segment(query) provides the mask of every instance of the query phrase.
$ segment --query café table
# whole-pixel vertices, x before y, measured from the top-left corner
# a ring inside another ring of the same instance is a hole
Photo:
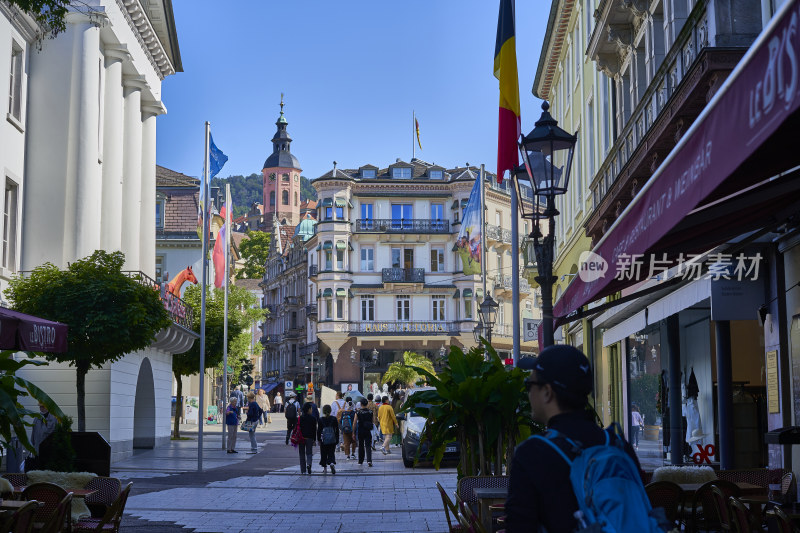
[[[734,484],[739,487],[741,496],[755,496],[763,494],[767,495],[767,489],[764,487],[745,482],[735,482]],[[694,494],[704,483],[684,483],[686,484],[678,484],[684,492],[687,498],[691,498]]]
[[[490,506],[499,503],[503,503],[507,499],[508,493],[508,487],[502,487],[498,488],[490,487],[477,487],[472,489],[480,507],[480,512],[479,517],[486,532],[492,532],[492,518]]]
[[[98,491],[92,489],[64,489],[68,492],[73,492],[73,498],[85,498],[90,495],[91,495]],[[14,487],[14,492],[15,496],[21,495],[28,486],[20,486],[18,487]]]

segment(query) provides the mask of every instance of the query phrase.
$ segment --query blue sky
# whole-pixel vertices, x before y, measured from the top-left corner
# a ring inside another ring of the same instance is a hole
[[[216,145],[230,157],[219,176],[259,173],[271,149],[281,92],[285,92],[285,109],[293,152],[299,160],[305,176],[314,179],[330,169],[335,159],[341,169],[369,163],[384,167],[399,158],[410,160],[412,153],[412,109],[419,119],[423,151],[416,150],[419,158],[448,167],[484,163],[495,171],[499,88],[492,72],[498,10],[498,0],[384,0],[324,2],[320,0],[238,0],[231,3],[207,0],[177,0],[173,3],[184,72],[166,78],[161,93],[169,114],[158,118],[157,164],[190,175],[199,175],[202,169],[204,120],[210,121]],[[542,0],[518,0],[516,26],[523,132],[531,130],[540,113],[540,102],[530,94],[550,5]]]

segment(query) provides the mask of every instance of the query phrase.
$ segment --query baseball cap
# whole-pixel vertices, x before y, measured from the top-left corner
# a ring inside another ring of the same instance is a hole
[[[580,350],[568,345],[553,345],[543,349],[531,365],[531,369],[536,371],[537,380],[550,384],[577,398],[583,398],[591,393],[593,388],[593,380],[590,362]]]

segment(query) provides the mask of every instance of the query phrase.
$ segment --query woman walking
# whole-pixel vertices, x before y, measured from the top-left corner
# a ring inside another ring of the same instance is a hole
[[[229,400],[229,404],[226,409],[227,441],[227,454],[238,453],[235,449],[239,422],[238,407],[238,399],[233,395]]]
[[[389,396],[383,396],[381,405],[378,410],[378,419],[384,439],[382,447],[382,453],[386,455],[391,453],[389,446],[396,427],[398,427],[397,420],[393,409],[389,402]]]
[[[311,467],[313,456],[313,449],[314,443],[317,437],[317,419],[312,415],[312,403],[303,404],[302,413],[297,422],[300,428],[301,433],[304,438],[304,442],[298,445],[301,473],[306,473],[311,474]]]
[[[254,392],[250,392],[247,397],[249,402],[246,408],[247,412],[247,416],[246,421],[242,428],[247,427],[250,440],[251,449],[248,453],[253,454],[257,453],[257,445],[255,433],[261,414],[261,409],[256,401]]]
[[[320,445],[320,453],[321,455],[320,464],[323,468],[323,473],[327,473],[327,467],[330,465],[332,475],[336,473],[335,466],[335,450],[339,440],[339,429],[337,419],[331,415],[332,410],[331,405],[325,405],[322,410],[323,416],[319,421],[317,435]]]
[[[259,388],[257,393],[256,400],[260,408],[262,413],[260,422],[264,424],[271,423],[270,410],[270,403],[268,397],[265,393],[264,389]]]

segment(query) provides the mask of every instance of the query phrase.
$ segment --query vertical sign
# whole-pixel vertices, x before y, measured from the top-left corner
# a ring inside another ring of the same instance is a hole
[[[766,377],[767,387],[768,409],[768,414],[775,414],[780,412],[779,390],[778,383],[778,369],[777,350],[766,352]]]

